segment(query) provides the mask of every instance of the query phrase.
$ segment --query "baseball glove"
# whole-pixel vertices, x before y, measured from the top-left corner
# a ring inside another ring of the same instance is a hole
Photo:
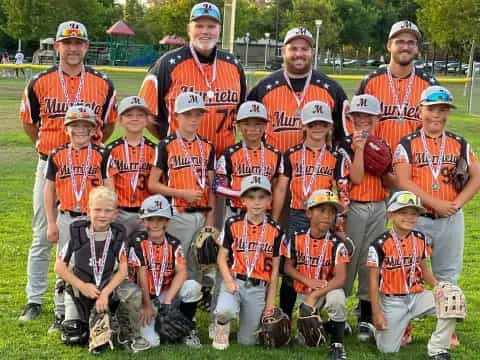
[[[261,344],[267,347],[279,347],[289,342],[290,338],[291,326],[289,317],[279,308],[275,308],[272,314],[262,318],[260,328],[257,333],[260,344]]]
[[[467,310],[466,307],[466,302],[465,297],[462,290],[457,286],[448,282],[439,282],[435,287],[433,291],[434,292],[436,311],[437,318],[444,319],[449,319],[453,318],[460,319],[465,319]]]
[[[456,167],[454,169],[453,177],[453,181],[455,188],[458,192],[461,192],[467,183],[469,179],[468,166],[468,164],[465,158],[461,156],[462,157],[459,157],[456,163]]]
[[[373,175],[378,176],[382,176],[387,174],[392,168],[392,156],[390,148],[387,143],[380,138],[370,134],[367,138],[364,149],[364,170]]]
[[[93,309],[90,316],[89,323],[90,330],[89,343],[89,352],[97,352],[101,351],[105,349],[109,346],[113,351],[112,335],[111,324],[111,320],[110,313],[106,312],[99,313],[94,309]]]
[[[159,336],[161,342],[167,342],[174,343],[179,341],[190,333],[195,327],[195,323],[189,319],[177,308],[169,304],[160,304],[158,307],[158,312],[155,321],[155,330]]]
[[[200,266],[206,266],[211,265],[216,263],[217,259],[218,249],[218,245],[216,241],[219,235],[219,231],[215,227],[211,226],[206,226],[202,228],[194,235],[192,243],[192,250],[195,258]]]
[[[303,303],[300,306],[298,319],[297,320],[297,327],[300,334],[303,338],[305,345],[312,347],[317,347],[326,341],[325,330],[324,330],[320,316],[316,314],[315,310],[310,306]]]

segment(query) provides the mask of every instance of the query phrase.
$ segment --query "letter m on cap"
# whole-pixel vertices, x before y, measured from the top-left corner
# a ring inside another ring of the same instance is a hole
[[[323,114],[323,106],[321,105],[315,105],[313,111],[314,114],[318,113]]]
[[[188,103],[197,103],[198,101],[197,95],[191,94],[193,95],[190,95],[188,99]]]
[[[261,177],[257,175],[258,176],[252,176],[251,183],[252,184],[256,184],[260,185],[261,183]]]
[[[362,107],[367,107],[367,99],[364,98],[360,98],[359,102],[359,106]]]
[[[260,108],[258,104],[252,104],[250,110],[250,112],[256,113],[260,112]]]

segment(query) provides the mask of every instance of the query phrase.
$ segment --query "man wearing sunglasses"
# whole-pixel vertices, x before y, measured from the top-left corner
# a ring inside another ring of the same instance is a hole
[[[216,45],[220,35],[220,11],[214,4],[204,2],[195,5],[191,10],[190,21],[187,26],[189,40],[188,44],[165,54],[154,64],[145,78],[140,90],[140,96],[145,99],[151,111],[156,117],[156,122],[148,127],[149,131],[160,140],[167,134],[176,130],[178,126],[174,106],[175,99],[182,92],[189,91],[199,93],[203,98],[208,110],[198,133],[213,143],[218,157],[229,146],[235,143],[233,123],[238,105],[244,101],[246,90],[246,82],[243,70],[234,55],[217,49]]]
[[[429,86],[438,84],[433,77],[422,70],[414,66],[414,61],[418,53],[421,36],[419,29],[412,21],[404,20],[393,24],[388,37],[387,48],[390,53],[390,61],[385,68],[378,69],[371,73],[363,80],[357,93],[374,95],[381,103],[381,113],[379,121],[376,127],[376,134],[387,142],[393,151],[401,138],[417,130],[421,126],[418,103],[423,90]],[[352,124],[348,123],[346,127],[352,130]]]
[[[100,144],[112,134],[117,117],[115,90],[112,83],[105,75],[84,64],[89,45],[87,30],[83,24],[75,21],[67,21],[59,25],[54,46],[59,56],[59,63],[33,77],[25,89],[20,108],[20,117],[25,132],[35,145],[39,156],[33,192],[33,240],[30,248],[27,269],[28,277],[26,289],[27,303],[19,319],[23,321],[33,320],[40,314],[41,308],[48,285],[48,268],[52,244],[47,239],[47,223],[45,215],[43,195],[47,157],[55,149],[69,140],[64,128],[64,116],[68,109],[74,105],[82,105],[92,110],[95,114],[97,126],[92,142]],[[58,330],[58,320],[50,330]]]

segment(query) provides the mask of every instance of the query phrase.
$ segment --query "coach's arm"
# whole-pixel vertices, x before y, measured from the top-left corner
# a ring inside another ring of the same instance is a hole
[[[26,123],[22,122],[23,127],[24,131],[31,140],[35,145],[38,139],[39,128],[38,123]]]

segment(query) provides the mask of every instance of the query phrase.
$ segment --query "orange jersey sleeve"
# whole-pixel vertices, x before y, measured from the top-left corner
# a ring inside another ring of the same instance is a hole
[[[26,88],[23,95],[20,108],[20,118],[23,123],[38,124],[39,132],[36,148],[39,153],[46,155],[59,146],[70,141],[65,133],[63,124],[65,114],[69,106],[68,102],[63,92],[58,73],[58,67],[54,66],[45,71],[34,76]],[[112,82],[103,74],[85,65],[85,76],[83,85],[77,105],[84,105],[91,108],[96,115],[97,123],[97,131],[93,141],[99,145],[102,141],[102,128],[107,124],[113,124],[117,121],[116,98],[116,93]],[[80,76],[65,76],[65,82],[70,99],[74,98],[80,82]]]

